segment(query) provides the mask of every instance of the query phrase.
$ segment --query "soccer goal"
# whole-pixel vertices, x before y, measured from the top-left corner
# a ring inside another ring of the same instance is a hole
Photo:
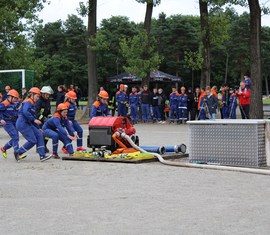
[[[24,86],[28,91],[32,86],[33,88],[34,80],[34,76],[35,74],[33,70],[17,69],[13,69],[15,70],[0,70],[0,92],[4,92],[5,90],[5,86],[9,85],[11,88],[12,89],[16,89],[20,94],[21,92],[21,90]]]

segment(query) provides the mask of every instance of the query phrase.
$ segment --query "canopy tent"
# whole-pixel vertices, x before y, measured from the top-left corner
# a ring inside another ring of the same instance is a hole
[[[158,70],[157,70],[150,73],[150,82],[183,82],[183,79],[180,77],[174,76],[163,72]],[[128,83],[141,82],[142,80],[142,79],[137,77],[135,74],[126,73],[122,73],[108,78],[105,80],[109,83]]]

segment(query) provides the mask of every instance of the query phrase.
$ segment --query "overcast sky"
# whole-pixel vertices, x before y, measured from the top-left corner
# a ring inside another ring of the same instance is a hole
[[[144,21],[146,6],[133,0],[97,0],[97,19],[98,25],[102,19],[107,19],[113,16],[127,16],[131,21],[140,22]],[[45,22],[43,23],[54,22],[60,19],[64,21],[66,20],[68,14],[73,14],[78,15],[76,10],[79,6],[79,2],[86,2],[86,0],[51,0],[49,5],[45,3],[45,6],[41,13],[39,14],[41,19]],[[190,15],[199,15],[199,5],[198,0],[161,0],[161,4],[153,9],[153,17],[156,18],[158,17],[159,13],[164,12],[168,16],[177,14]],[[270,26],[270,16],[262,16],[262,25]],[[238,7],[237,10],[240,14],[244,11],[249,9],[245,9]],[[85,25],[87,24],[87,19],[84,17]]]

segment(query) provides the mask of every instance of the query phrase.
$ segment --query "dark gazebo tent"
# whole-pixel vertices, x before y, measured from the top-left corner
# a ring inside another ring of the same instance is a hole
[[[180,82],[183,83],[183,79],[180,77],[174,76],[163,72],[158,70],[155,71],[150,73],[150,82],[153,83],[151,82],[172,83],[176,83]],[[130,83],[139,83],[143,80],[142,79],[137,77],[135,74],[126,73],[122,73],[108,78],[106,80],[107,83]]]

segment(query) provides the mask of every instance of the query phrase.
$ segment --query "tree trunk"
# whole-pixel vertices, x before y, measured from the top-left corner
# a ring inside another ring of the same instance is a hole
[[[88,41],[87,48],[87,53],[88,73],[88,115],[89,117],[89,112],[93,103],[96,99],[98,91],[97,75],[96,64],[96,53],[89,43],[91,39],[95,37],[96,33],[96,16],[97,4],[97,0],[89,0],[88,24],[87,37],[87,43]]]
[[[261,37],[260,33],[261,29],[261,11],[259,3],[259,0],[248,0],[249,7],[250,11],[250,61],[251,65],[250,65],[252,84],[251,94],[250,117],[252,118],[259,119],[263,118],[263,113],[262,92],[262,84],[261,61],[261,44],[260,46]]]
[[[224,83],[227,84],[228,70],[229,59],[229,55],[227,51],[226,56],[226,62],[225,75]]]
[[[147,60],[149,57],[149,47],[150,39],[151,23],[153,8],[153,1],[149,2],[147,2],[145,18],[144,25],[144,30],[145,30],[147,34],[147,38],[148,42],[147,43],[147,47],[145,49],[144,59]],[[149,87],[150,79],[150,72],[148,72],[145,78],[142,79],[142,84],[144,85],[148,85]]]
[[[208,85],[210,85],[210,38],[208,16],[208,2],[203,0],[199,0],[200,12],[201,31],[202,39],[202,44],[203,44],[202,48],[202,52],[203,62],[201,74],[201,87],[205,88]]]

